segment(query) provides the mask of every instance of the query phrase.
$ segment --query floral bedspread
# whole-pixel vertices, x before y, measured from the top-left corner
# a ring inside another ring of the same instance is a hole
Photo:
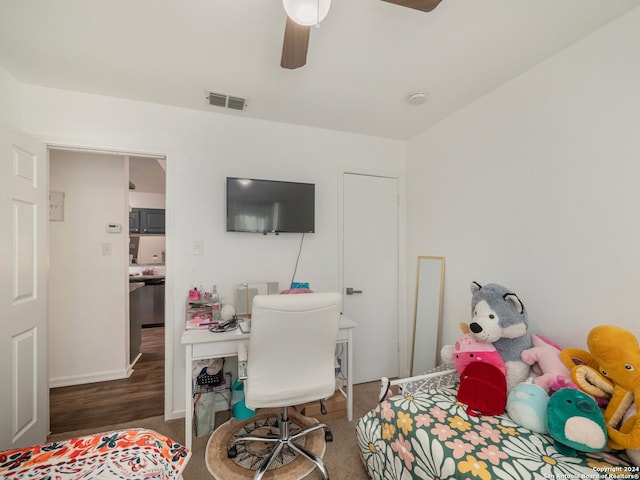
[[[9,451],[0,452],[0,478],[10,480],[82,480],[92,479],[147,480],[163,480],[179,478],[191,455],[190,451],[180,444],[152,430],[133,429],[113,431],[55,442]]]
[[[555,448],[551,437],[533,432],[511,421],[507,415],[474,417],[466,414],[466,405],[457,402],[455,387],[390,397],[357,421],[356,431],[361,457],[371,479],[399,480],[420,479],[476,479],[480,480],[581,479],[617,478],[640,479],[638,468],[626,462],[624,456],[601,452],[594,454],[561,455]]]

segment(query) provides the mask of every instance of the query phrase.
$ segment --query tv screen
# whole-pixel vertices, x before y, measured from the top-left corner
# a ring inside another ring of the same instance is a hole
[[[227,177],[226,193],[227,207],[227,231],[242,232],[279,233],[283,232],[292,233],[313,233],[315,226],[315,185],[306,183]]]

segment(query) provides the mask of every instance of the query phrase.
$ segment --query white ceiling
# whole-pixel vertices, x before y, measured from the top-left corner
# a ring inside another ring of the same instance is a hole
[[[2,0],[0,4],[0,64],[23,83],[113,96],[229,114],[405,140],[640,4],[640,0],[445,0],[429,14],[375,0],[333,0],[331,9],[320,29],[312,29],[306,67],[291,71],[279,67],[285,18],[281,0]],[[248,98],[247,110],[241,112],[209,106],[205,100],[206,89]],[[427,91],[430,100],[420,106],[410,106],[405,99],[413,91]]]

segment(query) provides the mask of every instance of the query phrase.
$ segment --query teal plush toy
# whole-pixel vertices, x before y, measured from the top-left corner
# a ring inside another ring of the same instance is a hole
[[[547,433],[547,412],[549,396],[543,387],[529,381],[527,382],[522,382],[512,389],[508,396],[506,407],[507,414],[517,424],[535,432],[542,433]]]
[[[576,389],[564,388],[551,395],[547,407],[547,426],[550,436],[554,439],[556,449],[564,455],[575,456],[577,451],[586,452],[595,452],[604,450],[607,444],[608,438],[604,416],[594,399],[585,393]]]

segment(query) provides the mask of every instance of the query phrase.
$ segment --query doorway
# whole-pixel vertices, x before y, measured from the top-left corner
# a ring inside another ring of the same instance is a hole
[[[399,317],[400,227],[400,187],[398,177],[343,172],[341,180],[342,186],[342,281],[344,304],[344,314],[358,323],[354,333],[354,384],[378,380],[382,377],[396,377],[399,370]]]
[[[151,417],[162,416],[164,412],[164,327],[146,329],[142,331],[141,354],[131,375],[123,379],[54,388],[50,390],[50,435],[88,429],[97,429],[119,423],[129,422]]]
[[[156,198],[152,207],[165,208],[166,175],[162,158],[152,158],[161,173],[161,191],[148,192],[140,168],[133,173],[129,167],[139,159],[148,160],[148,156],[60,147],[50,147],[50,189],[63,192],[65,200],[65,216],[62,222],[50,222],[50,244],[51,300],[49,304],[50,338],[50,386],[54,388],[88,385],[107,387],[115,381],[128,380],[145,367],[146,362],[130,353],[136,340],[129,318],[129,242],[129,228],[127,218],[131,202]],[[163,340],[159,348],[163,364],[154,374],[161,373],[160,390],[161,412],[164,413],[164,360],[165,344],[163,327],[159,336]],[[165,274],[164,263],[159,250],[157,266]],[[138,343],[145,340],[138,334]]]

